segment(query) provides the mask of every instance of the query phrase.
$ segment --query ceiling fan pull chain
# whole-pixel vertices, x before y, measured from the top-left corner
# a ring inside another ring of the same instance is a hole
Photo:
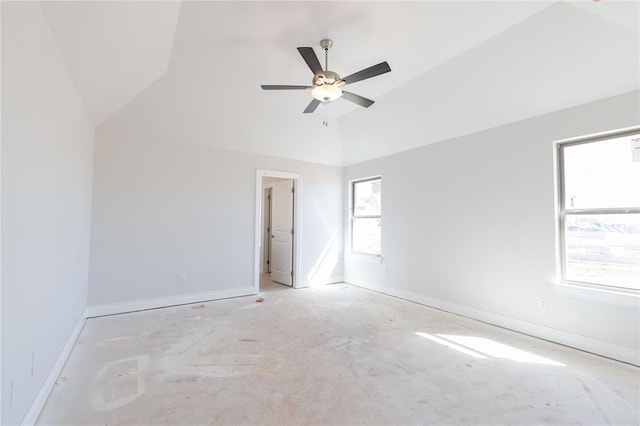
[[[324,116],[323,125],[324,127],[328,127],[328,111],[329,105],[327,104],[329,103],[325,104],[323,110],[324,108]]]

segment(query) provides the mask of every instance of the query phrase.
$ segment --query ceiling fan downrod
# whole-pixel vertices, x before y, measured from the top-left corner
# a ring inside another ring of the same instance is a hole
[[[330,48],[331,48],[333,43],[331,39],[322,39],[320,42],[320,46],[322,47],[325,52],[325,71],[328,71],[328,52]]]

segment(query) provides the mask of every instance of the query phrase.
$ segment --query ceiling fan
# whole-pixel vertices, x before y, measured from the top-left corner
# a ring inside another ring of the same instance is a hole
[[[267,90],[304,90],[311,89],[312,100],[303,112],[306,113],[313,113],[321,102],[329,103],[341,97],[356,104],[366,108],[372,105],[374,101],[352,93],[342,90],[342,86],[380,75],[387,72],[392,71],[386,61],[372,66],[342,78],[335,72],[328,70],[328,52],[333,43],[331,39],[324,39],[320,41],[320,45],[325,52],[325,69],[323,70],[318,58],[315,53],[312,47],[298,47],[297,49],[311,70],[314,74],[311,86],[291,85],[261,85],[262,89]]]

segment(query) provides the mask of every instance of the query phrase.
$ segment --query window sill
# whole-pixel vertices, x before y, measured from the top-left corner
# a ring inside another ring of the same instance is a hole
[[[383,260],[383,258],[381,255],[377,255],[361,253],[353,253],[353,252],[349,254],[349,255],[351,259],[370,263],[381,264]]]
[[[559,294],[569,296],[606,303],[632,307],[640,308],[640,292],[629,290],[597,287],[578,282],[568,281],[559,281],[554,285]]]

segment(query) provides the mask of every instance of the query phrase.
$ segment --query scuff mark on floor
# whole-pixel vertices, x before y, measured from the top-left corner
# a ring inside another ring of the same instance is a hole
[[[608,425],[609,425],[613,424],[611,422],[605,413],[600,403],[595,397],[592,391],[588,385],[582,380],[579,378],[577,379],[581,384],[583,389],[586,393],[589,398],[600,413]]]
[[[142,395],[146,393],[146,384],[144,376],[148,368],[148,355],[142,355],[122,359],[104,364],[95,376],[93,382],[91,400],[93,408],[97,411],[108,411],[128,405]]]

